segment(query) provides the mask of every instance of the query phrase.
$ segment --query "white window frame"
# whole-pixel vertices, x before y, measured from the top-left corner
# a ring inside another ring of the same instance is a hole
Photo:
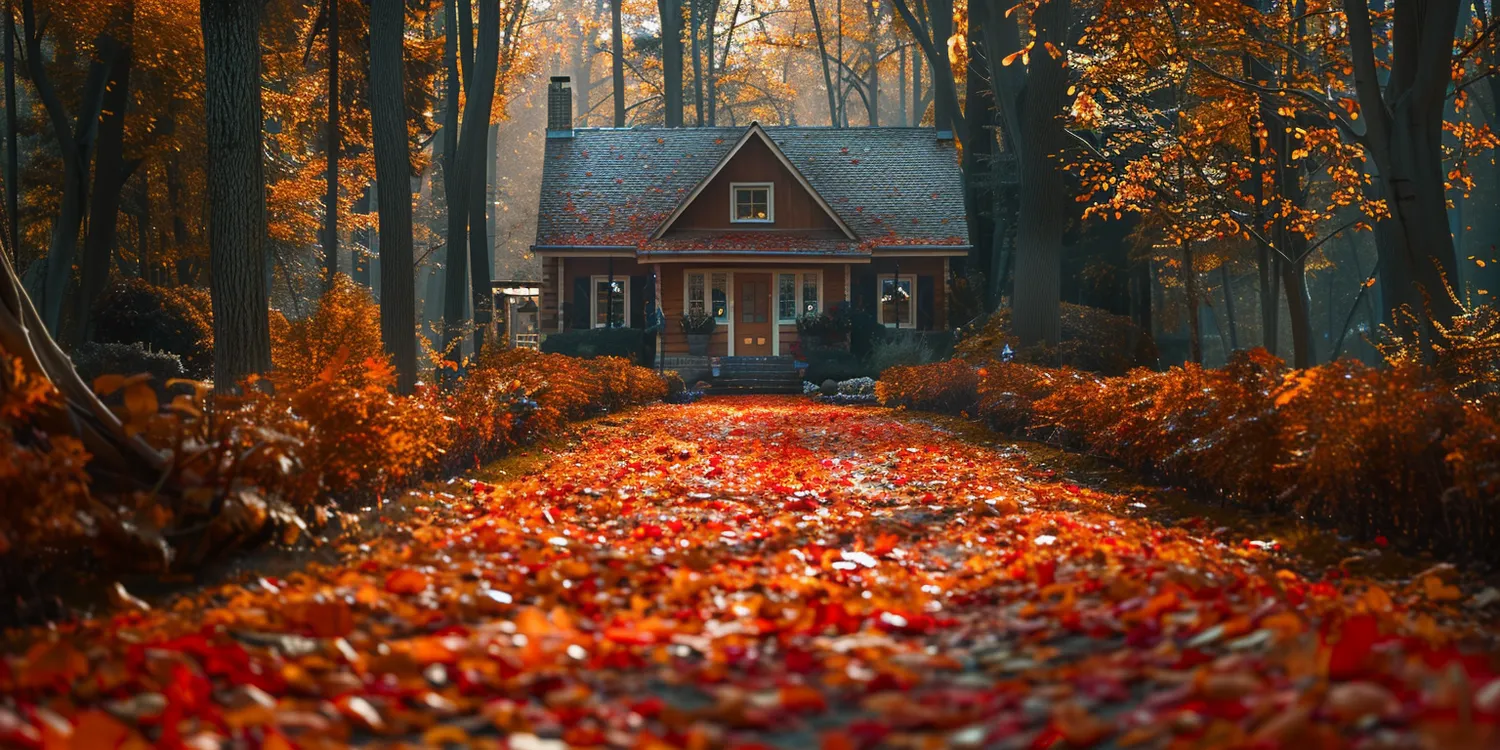
[[[599,323],[597,286],[601,283],[608,283],[611,278],[607,275],[593,275],[591,278],[589,300],[590,310],[590,328],[605,328],[607,325]],[[630,277],[617,275],[613,279],[622,285],[622,299],[623,303],[621,323],[621,327],[629,327],[630,303]]]
[[[730,186],[729,219],[732,224],[772,224],[775,220],[775,184],[771,182],[732,182]],[[742,189],[765,189],[767,194],[767,219],[743,219],[737,217],[738,192]]]
[[[897,322],[893,320],[889,321],[885,320],[882,296],[883,283],[894,279],[900,282],[907,282],[911,291],[911,297],[909,302],[907,319],[900,321],[900,328],[916,329],[918,298],[917,276],[913,274],[877,274],[874,291],[877,310],[877,319],[880,324],[889,327],[897,327]]]
[[[703,303],[705,312],[712,308],[713,274],[723,274],[725,278],[725,285],[723,290],[725,295],[725,316],[715,318],[719,325],[727,326],[731,323],[733,314],[732,294],[733,284],[733,275],[732,271],[703,269],[693,270],[684,271],[683,280],[683,290],[684,312],[691,310],[692,301],[690,297],[691,289],[690,279],[694,276],[702,276],[704,296]]]
[[[806,314],[805,307],[805,278],[810,275],[817,277],[815,283],[818,294],[819,311],[822,312],[823,284],[823,274],[821,270],[813,270],[793,269],[774,271],[773,276],[776,286],[775,302],[777,313],[777,324],[782,325],[794,325],[798,318]],[[781,317],[780,277],[791,274],[794,278],[795,314],[793,318],[785,318]]]

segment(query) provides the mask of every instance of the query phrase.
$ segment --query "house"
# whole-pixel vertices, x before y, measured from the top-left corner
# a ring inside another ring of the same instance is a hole
[[[797,339],[796,318],[847,301],[892,327],[932,330],[947,328],[945,299],[951,259],[970,252],[956,148],[950,135],[926,128],[730,127],[674,128],[573,128],[568,77],[551,78],[537,237],[533,249],[542,262],[541,332],[608,326],[645,327],[649,305],[659,300],[667,323],[658,345],[665,356],[686,355],[689,346],[678,322],[687,312],[712,314],[718,320],[707,354],[722,357],[786,357]]]

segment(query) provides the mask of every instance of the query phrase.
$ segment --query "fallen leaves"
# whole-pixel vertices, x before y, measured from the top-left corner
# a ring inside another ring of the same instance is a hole
[[[1489,661],[1460,650],[1451,571],[1436,568],[1399,587],[1359,578],[1298,575],[1273,545],[1248,546],[1201,524],[1164,528],[1127,511],[1128,500],[1036,470],[1019,454],[978,446],[902,414],[777,399],[744,399],[645,409],[615,426],[595,426],[567,452],[547,452],[544,472],[504,483],[472,482],[427,500],[383,537],[345,549],[341,563],[218,589],[151,609],[120,589],[115,616],[24,635],[0,667],[0,746],[127,747],[215,742],[279,748],[402,743],[524,747],[731,748],[1313,746],[1384,735],[1462,747],[1500,717],[1500,679]]]

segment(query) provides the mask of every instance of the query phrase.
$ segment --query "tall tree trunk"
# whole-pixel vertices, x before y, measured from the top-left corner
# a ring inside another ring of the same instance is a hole
[[[1311,319],[1311,302],[1306,280],[1305,260],[1302,256],[1306,244],[1305,239],[1300,242],[1294,241],[1292,248],[1299,259],[1295,261],[1281,260],[1282,284],[1287,301],[1293,348],[1293,367],[1304,368],[1314,365],[1315,355]]]
[[[484,211],[474,200],[483,201],[483,162],[498,73],[501,22],[499,0],[479,0],[479,17],[477,42],[467,78],[468,92],[465,99],[451,181],[454,192],[449,194],[448,255],[450,262],[445,313],[449,337],[455,337],[463,325],[464,277],[455,272],[462,256],[469,254],[468,272],[475,277],[470,292],[476,318],[482,316],[487,306],[480,303],[478,291],[481,285],[488,288],[488,265],[474,263],[487,254],[484,245],[487,238],[470,238],[470,229],[482,235],[484,231]],[[461,357],[461,347],[454,345],[449,357]],[[476,333],[476,344],[482,344],[482,325]],[[453,344],[454,338],[448,338],[444,344]]]
[[[702,51],[700,32],[702,21],[699,10],[699,0],[686,0],[689,20],[688,25],[694,82],[694,98],[696,126],[701,127],[705,125],[704,85]]]
[[[47,262],[41,305],[42,317],[52,335],[58,335],[61,328],[64,299],[72,278],[74,260],[88,199],[87,181],[99,116],[109,74],[107,60],[111,58],[114,40],[102,35],[96,43],[100,55],[91,64],[83,87],[76,119],[71,124],[65,107],[46,69],[42,33],[37,23],[33,0],[22,0],[23,30],[27,47],[28,74],[46,111],[52,130],[59,143],[62,166],[62,195],[58,218],[54,226]]]
[[[830,122],[830,126],[839,127],[837,92],[830,68],[829,57],[816,0],[808,0],[809,7],[812,18],[826,90]]]
[[[896,88],[897,119],[899,126],[908,126],[906,97],[907,75],[907,48],[903,46],[898,49],[898,84]]]
[[[1220,268],[1224,296],[1228,338],[1231,351],[1237,351],[1239,347],[1237,327],[1235,299],[1233,294],[1232,279],[1227,263],[1221,263]]]
[[[385,187],[376,191],[379,221],[381,335],[384,347],[394,362],[399,393],[412,393],[417,379],[416,319],[411,185],[411,159],[406,118],[404,48],[405,0],[372,0],[370,11],[370,100],[373,147],[377,184]]]
[[[977,84],[966,87],[966,128],[962,136],[962,176],[966,214],[969,218],[969,240],[971,248],[967,267],[982,271],[994,268],[995,232],[994,191],[992,182],[989,178],[991,161],[995,151],[995,140],[992,129],[995,103],[993,93],[977,83],[987,75],[986,67],[988,63],[982,41],[985,13],[971,15],[967,39],[969,53],[967,79]]]
[[[354,282],[373,291],[372,283],[373,243],[372,229],[367,228],[359,228],[352,233],[350,250],[351,258],[351,277]],[[362,193],[360,199],[354,204],[354,214],[367,218],[372,212],[372,207],[376,200],[376,184],[372,181]]]
[[[723,52],[723,62],[715,64],[716,44],[715,28],[721,5],[719,0],[711,0],[705,40],[707,68],[705,84],[705,91],[707,114],[707,125],[717,126],[717,109],[718,75],[724,70],[732,44],[733,37],[743,0],[736,0],[735,8],[726,36]]]
[[[447,213],[447,229],[444,254],[443,326],[442,341],[449,360],[455,363],[462,362],[462,347],[457,344],[465,316],[468,281],[468,253],[465,230],[467,226],[467,204],[463,198],[468,186],[459,178],[460,164],[458,149],[460,130],[460,89],[464,82],[458,48],[460,35],[466,35],[462,29],[461,14],[468,14],[468,5],[457,0],[448,0],[445,34],[446,82],[443,133],[443,180]]]
[[[611,42],[612,60],[611,64],[614,108],[613,119],[613,127],[624,128],[626,123],[626,108],[622,19],[622,11],[621,6],[624,0],[609,0],[611,8]]]
[[[127,165],[124,155],[125,120],[129,103],[130,72],[132,64],[132,50],[128,42],[119,46],[115,58],[110,64],[111,75],[103,103],[95,163],[93,199],[80,264],[80,283],[75,299],[70,339],[74,347],[87,340],[91,326],[89,315],[92,304],[105,290],[112,268],[123,188],[135,165]],[[121,27],[127,36],[133,20],[134,3],[125,3],[127,20]]]
[[[657,0],[661,27],[661,47],[663,78],[663,90],[666,127],[683,127],[684,94],[683,69],[683,0]]]
[[[1381,223],[1390,225],[1386,233],[1376,233],[1386,310],[1408,306],[1419,313],[1429,309],[1434,320],[1445,323],[1459,311],[1444,284],[1457,281],[1457,255],[1447,217],[1442,125],[1451,75],[1450,61],[1460,0],[1395,0],[1388,73],[1383,79],[1375,58],[1375,41],[1367,0],[1344,0],[1356,92],[1365,129],[1364,145],[1378,173],[1375,179],[1389,211]],[[1423,314],[1424,327],[1432,328]]]
[[[220,388],[234,388],[246,376],[267,371],[271,365],[266,274],[266,224],[263,170],[260,24],[263,5],[261,0],[202,0],[201,13],[205,58],[205,113],[207,140],[207,201],[214,338],[214,379]]]
[[[867,96],[867,117],[869,126],[876,127],[880,125],[879,97],[880,87],[879,61],[879,20],[881,3],[877,0],[865,3],[867,27],[865,43],[865,52],[868,62],[865,85]]]
[[[1070,0],[1046,0],[1032,14],[1036,48],[1023,72],[999,64],[1005,56],[1021,48],[1017,22],[996,5],[985,20],[992,85],[1006,135],[1014,134],[1015,145],[1006,149],[1017,154],[1020,187],[1017,217],[1014,297],[1012,302],[1014,331],[1023,345],[1056,347],[1060,339],[1062,241],[1071,201],[1058,158],[1066,140],[1062,117],[1068,78],[1066,52],[1055,56],[1045,52],[1047,45],[1065,51],[1070,10]]]
[[[323,203],[324,215],[323,238],[324,264],[324,289],[331,289],[339,269],[338,226],[339,163],[341,142],[340,123],[339,58],[339,39],[340,33],[339,10],[340,0],[327,0],[328,14],[327,44],[328,50],[327,88],[326,159],[325,175],[326,187]]]
[[[1198,275],[1195,266],[1195,256],[1190,241],[1180,241],[1182,257],[1180,273],[1185,290],[1187,315],[1189,328],[1190,361],[1200,366],[1203,362],[1201,323],[1201,298],[1198,288]]]
[[[12,0],[6,0],[4,24],[5,44],[4,60],[5,72],[6,142],[6,160],[5,175],[9,233],[8,242],[13,261],[19,258],[19,236],[21,221],[19,210],[19,189],[18,124],[15,63],[15,36],[14,11]]]
[[[912,81],[911,96],[911,126],[920,127],[925,113],[922,104],[924,98],[922,78],[922,63],[923,55],[918,54],[914,51],[912,55],[911,68]]]

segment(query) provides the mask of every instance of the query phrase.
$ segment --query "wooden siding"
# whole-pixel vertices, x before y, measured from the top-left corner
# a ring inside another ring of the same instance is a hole
[[[795,232],[814,235],[843,236],[837,225],[759,138],[751,138],[724,168],[680,215],[669,232],[712,230]],[[774,224],[732,223],[730,219],[731,184],[738,182],[768,182],[774,184]]]

